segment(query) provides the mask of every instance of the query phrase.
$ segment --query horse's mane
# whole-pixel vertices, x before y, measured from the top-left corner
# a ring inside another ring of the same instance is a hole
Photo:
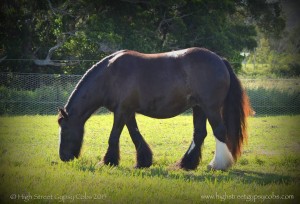
[[[108,56],[107,56],[92,66],[83,76],[77,84],[75,88],[71,94],[66,104],[65,108],[69,106],[71,104],[72,100],[76,95],[79,90],[86,84],[86,81],[89,81],[90,78],[94,76],[100,72],[103,72],[106,67],[108,66],[110,58],[111,59],[122,52],[126,52],[128,50],[120,50],[122,51],[118,51]]]

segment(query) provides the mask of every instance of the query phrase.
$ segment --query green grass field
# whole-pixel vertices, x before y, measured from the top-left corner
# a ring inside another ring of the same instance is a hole
[[[212,158],[215,144],[210,127],[208,128],[209,132],[204,144],[202,161],[196,171],[174,170],[173,166],[183,155],[191,142],[192,134],[192,117],[188,114],[165,120],[159,120],[147,118],[139,115],[137,118],[141,132],[151,147],[154,155],[154,165],[148,169],[134,169],[135,159],[135,150],[126,128],[123,131],[120,144],[121,150],[121,161],[119,167],[98,166],[97,164],[102,158],[106,151],[108,138],[112,123],[112,115],[98,115],[92,117],[87,123],[85,129],[85,135],[81,158],[66,164],[58,159],[58,126],[56,116],[36,116],[0,117],[0,203],[71,203],[90,203],[95,201],[99,203],[218,203],[222,201],[226,203],[258,202],[271,203],[299,203],[300,165],[300,115],[294,116],[254,117],[249,119],[249,140],[244,149],[243,154],[234,167],[225,172],[219,171],[207,171],[207,165]]]

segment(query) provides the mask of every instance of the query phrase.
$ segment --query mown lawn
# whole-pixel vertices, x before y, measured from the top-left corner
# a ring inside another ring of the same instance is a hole
[[[192,117],[188,114],[165,120],[159,120],[138,116],[139,127],[146,140],[151,146],[154,156],[154,165],[148,169],[134,169],[135,159],[135,149],[125,127],[121,139],[121,162],[119,167],[98,166],[97,164],[102,158],[106,151],[108,138],[112,123],[112,115],[98,115],[92,117],[87,123],[81,159],[65,164],[58,159],[58,126],[56,116],[36,116],[0,117],[0,203],[57,203],[61,202],[70,203],[90,203],[95,201],[99,203],[218,203],[222,201],[226,203],[256,202],[273,203],[299,203],[300,165],[300,115],[291,116],[254,117],[249,119],[249,140],[244,149],[243,154],[234,167],[225,172],[219,171],[207,171],[207,165],[212,158],[215,148],[215,144],[210,127],[209,132],[203,147],[203,160],[196,171],[190,171],[174,170],[174,165],[183,155],[191,142],[192,134]]]

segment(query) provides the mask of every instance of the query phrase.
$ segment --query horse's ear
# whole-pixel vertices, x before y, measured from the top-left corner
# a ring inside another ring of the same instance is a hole
[[[59,116],[61,118],[68,119],[68,115],[65,111],[64,109],[60,108],[58,108]]]
[[[61,122],[62,124],[63,117],[59,117],[58,119],[58,123],[61,127]]]

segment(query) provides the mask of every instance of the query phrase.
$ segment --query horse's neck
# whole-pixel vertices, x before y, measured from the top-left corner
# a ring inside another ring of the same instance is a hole
[[[71,119],[80,123],[84,124],[88,118],[92,115],[92,113],[96,111],[98,109],[95,107],[87,107],[85,104],[81,103],[80,104],[80,105],[75,104],[74,106],[73,102],[71,106],[66,106],[66,111],[68,112],[69,116]]]
[[[109,101],[109,96],[103,92],[109,92],[108,87],[104,87],[109,81],[109,77],[105,76],[107,69],[106,69],[109,63],[109,60],[121,53],[125,52],[127,50],[123,50],[106,57],[92,67],[84,76],[81,80],[72,94],[66,106],[66,109],[69,114],[74,116],[74,117],[78,118],[84,122],[99,108],[104,105],[105,101]]]
[[[76,88],[72,94],[66,106],[66,111],[68,112],[69,116],[74,118],[74,120],[78,120],[83,123],[85,123],[88,118],[99,108],[102,106],[102,100],[103,102],[101,91],[103,82],[101,80],[97,80],[96,75],[95,76],[91,76],[84,78],[83,79]]]

